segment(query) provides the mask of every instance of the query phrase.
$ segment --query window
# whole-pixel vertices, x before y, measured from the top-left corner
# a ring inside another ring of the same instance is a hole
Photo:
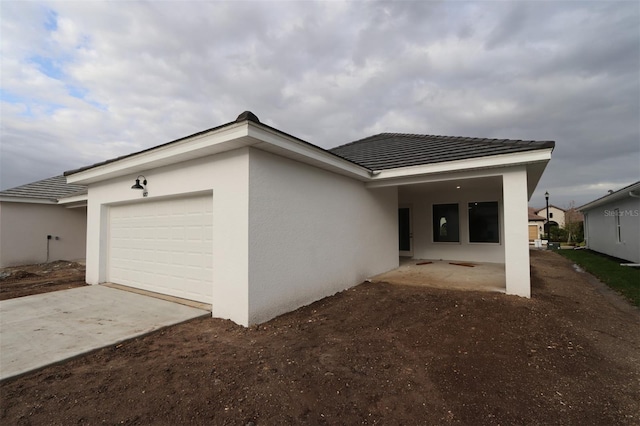
[[[458,204],[441,204],[439,205],[433,205],[433,232],[434,242],[459,242],[459,215]]]
[[[473,243],[499,243],[499,233],[500,235],[499,221],[498,202],[473,202],[468,204],[469,228],[469,241]]]
[[[550,219],[553,218],[553,212],[549,212],[549,217]]]
[[[618,208],[614,209],[615,224],[616,240],[618,243],[622,242],[621,237],[620,215],[620,213]]]

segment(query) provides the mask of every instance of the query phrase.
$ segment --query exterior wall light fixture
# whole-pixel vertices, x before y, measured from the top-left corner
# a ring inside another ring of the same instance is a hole
[[[147,184],[146,176],[140,175],[135,179],[135,184],[130,188],[135,189],[143,190],[143,197],[147,197],[148,193],[146,186]],[[140,181],[142,177],[143,181],[141,186]]]

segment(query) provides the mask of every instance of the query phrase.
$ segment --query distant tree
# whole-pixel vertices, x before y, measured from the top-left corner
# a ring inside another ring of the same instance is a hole
[[[566,229],[560,228],[560,227],[556,225],[552,225],[549,227],[550,241],[555,242],[561,242],[567,240],[567,233]]]
[[[567,243],[576,242],[582,242],[584,239],[583,215],[575,209],[575,201],[571,201],[568,208],[565,212],[565,224],[564,228],[566,232]]]

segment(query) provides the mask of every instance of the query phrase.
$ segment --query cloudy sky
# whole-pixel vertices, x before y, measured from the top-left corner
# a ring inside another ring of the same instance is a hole
[[[157,1],[65,2],[1,1],[1,106],[0,187],[4,189],[62,173],[68,170],[149,147],[234,120],[241,111],[251,110],[264,122],[326,149],[380,132],[394,132],[557,141],[553,157],[530,204],[543,207],[545,189],[555,205],[582,204],[640,179],[640,4],[635,1],[514,1],[281,2]]]

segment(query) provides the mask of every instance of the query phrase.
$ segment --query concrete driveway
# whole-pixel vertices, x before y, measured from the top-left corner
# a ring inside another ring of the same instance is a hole
[[[8,378],[100,348],[114,344],[171,325],[204,315],[211,315],[208,311],[144,295],[98,285],[11,299],[0,302],[0,380]]]

